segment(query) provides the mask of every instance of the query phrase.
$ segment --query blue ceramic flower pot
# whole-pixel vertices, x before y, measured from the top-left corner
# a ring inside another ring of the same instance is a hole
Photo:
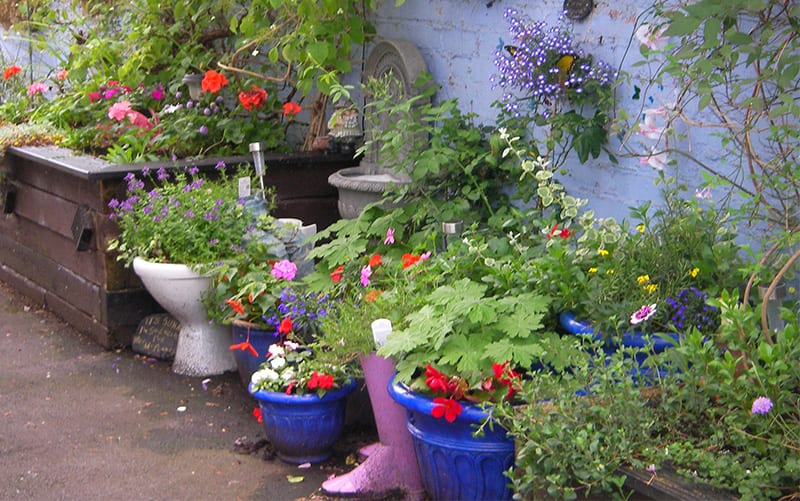
[[[646,348],[654,353],[660,353],[676,344],[679,339],[676,333],[665,333],[653,334],[648,336],[636,331],[624,333],[621,343],[622,347],[633,348]],[[602,333],[595,332],[590,322],[577,320],[574,314],[569,312],[560,313],[559,319],[561,325],[568,333],[576,335],[590,336],[594,340],[601,340],[603,337]],[[613,350],[617,348],[618,344],[609,340],[604,344]]]
[[[510,481],[503,473],[514,465],[514,442],[501,427],[496,425],[493,430],[485,429],[484,436],[477,438],[472,436],[476,428],[488,415],[474,405],[463,404],[463,411],[453,423],[432,417],[433,398],[410,391],[406,385],[394,382],[393,377],[389,384],[389,393],[396,402],[407,410],[407,428],[411,434],[424,487],[428,494],[435,500],[506,500],[512,498],[513,492],[509,486]]]
[[[314,463],[324,461],[330,457],[332,447],[341,434],[344,424],[346,397],[356,388],[356,381],[352,378],[349,383],[336,390],[329,391],[321,398],[314,394],[299,395],[257,390],[253,390],[252,384],[248,386],[250,394],[258,400],[262,415],[266,437],[272,445],[280,459],[290,464]]]
[[[661,353],[665,350],[676,345],[679,341],[679,336],[674,333],[662,333],[647,335],[637,331],[625,332],[620,343],[605,338],[602,349],[608,354],[615,352],[620,346],[624,348],[633,348],[637,350],[635,358],[637,375],[646,376],[649,370],[644,366],[649,355]],[[574,314],[569,312],[560,313],[559,319],[561,326],[570,334],[589,337],[595,341],[603,340],[603,334],[595,331],[590,322],[578,320]]]
[[[253,324],[236,321],[232,323],[232,344],[238,344],[248,340],[257,352],[258,356],[254,355],[247,350],[235,350],[233,351],[240,377],[245,386],[249,385],[252,374],[259,369],[260,364],[266,360],[269,348],[273,344],[278,340],[275,336],[274,331],[268,331],[259,329]]]

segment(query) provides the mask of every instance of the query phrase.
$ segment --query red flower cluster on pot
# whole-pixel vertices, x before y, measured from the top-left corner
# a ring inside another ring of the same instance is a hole
[[[465,379],[455,376],[447,376],[429,364],[425,368],[425,383],[434,395],[445,395],[445,397],[434,397],[434,406],[430,414],[436,418],[443,418],[449,422],[454,422],[463,409],[458,400],[471,401],[485,401],[485,398],[479,398],[470,392],[470,385]],[[519,387],[522,375],[512,369],[508,361],[502,364],[493,363],[494,376],[487,378],[480,383],[480,391],[493,395],[502,389],[505,394],[502,398],[510,401]]]

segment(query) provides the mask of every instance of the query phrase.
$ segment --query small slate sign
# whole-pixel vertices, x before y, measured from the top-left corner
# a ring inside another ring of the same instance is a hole
[[[132,350],[138,353],[164,360],[172,360],[175,355],[180,327],[180,323],[168,313],[161,313],[148,316],[141,320],[134,335],[132,342]]]

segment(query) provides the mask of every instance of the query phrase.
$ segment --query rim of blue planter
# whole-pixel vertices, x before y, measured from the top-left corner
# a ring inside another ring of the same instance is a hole
[[[389,394],[398,404],[407,409],[424,414],[429,415],[434,407],[433,401],[435,397],[412,391],[406,384],[395,380],[397,374],[394,374],[389,381],[388,388]],[[465,402],[459,402],[462,407],[462,411],[456,419],[459,420],[474,423],[480,423],[490,416],[478,406]]]
[[[287,395],[283,392],[275,392],[263,390],[253,390],[253,383],[248,383],[248,392],[254,397],[260,400],[267,400],[274,403],[289,403],[294,405],[301,404],[313,404],[326,401],[337,400],[346,396],[354,390],[357,384],[356,379],[352,378],[338,389],[327,391],[322,397],[318,397],[316,393],[311,393],[302,395],[292,394]]]
[[[625,332],[622,338],[622,346],[630,348],[643,348],[647,347],[652,349],[656,352],[660,352],[668,348],[675,346],[679,341],[679,335],[675,333],[655,333],[649,336],[645,335],[637,331],[632,332]],[[587,321],[578,320],[573,312],[562,312],[559,316],[560,325],[571,334],[576,335],[591,336],[593,340],[598,341],[602,339],[602,334],[594,331],[591,323]],[[608,342],[608,344],[614,346],[614,342]]]

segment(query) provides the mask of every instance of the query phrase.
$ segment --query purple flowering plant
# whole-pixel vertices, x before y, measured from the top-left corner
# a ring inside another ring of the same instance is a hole
[[[238,198],[238,187],[235,175],[222,163],[218,163],[214,173],[202,174],[196,166],[186,169],[169,169],[161,168],[154,172],[146,167],[139,173],[130,172],[125,178],[126,192],[108,202],[109,218],[119,226],[119,236],[110,242],[109,249],[117,251],[119,259],[130,263],[137,256],[153,261],[185,264],[190,266],[211,265],[241,253],[248,244],[246,234],[257,226],[267,225],[269,221],[251,218],[242,200]]]
[[[506,9],[504,16],[509,25],[510,42],[506,43],[502,39],[494,54],[494,63],[498,72],[491,77],[492,86],[504,90],[499,103],[504,111],[513,118],[527,117],[537,126],[548,127],[545,151],[539,151],[540,156],[553,158],[555,167],[563,164],[566,154],[574,150],[581,162],[586,162],[591,155],[595,159],[608,141],[607,127],[610,120],[607,112],[613,105],[614,90],[619,74],[610,64],[597,59],[579,47],[571,32],[567,17],[562,14],[552,26],[543,20],[534,21],[515,9]]]
[[[212,287],[205,293],[203,300],[208,316],[212,321],[223,324],[242,322],[260,330],[273,332],[277,341],[286,329],[287,321],[299,342],[310,342],[319,330],[320,325],[327,315],[330,306],[327,294],[311,291],[298,275],[295,263],[285,259],[273,259],[269,247],[255,243],[233,256],[218,262],[208,272],[212,277]]]

